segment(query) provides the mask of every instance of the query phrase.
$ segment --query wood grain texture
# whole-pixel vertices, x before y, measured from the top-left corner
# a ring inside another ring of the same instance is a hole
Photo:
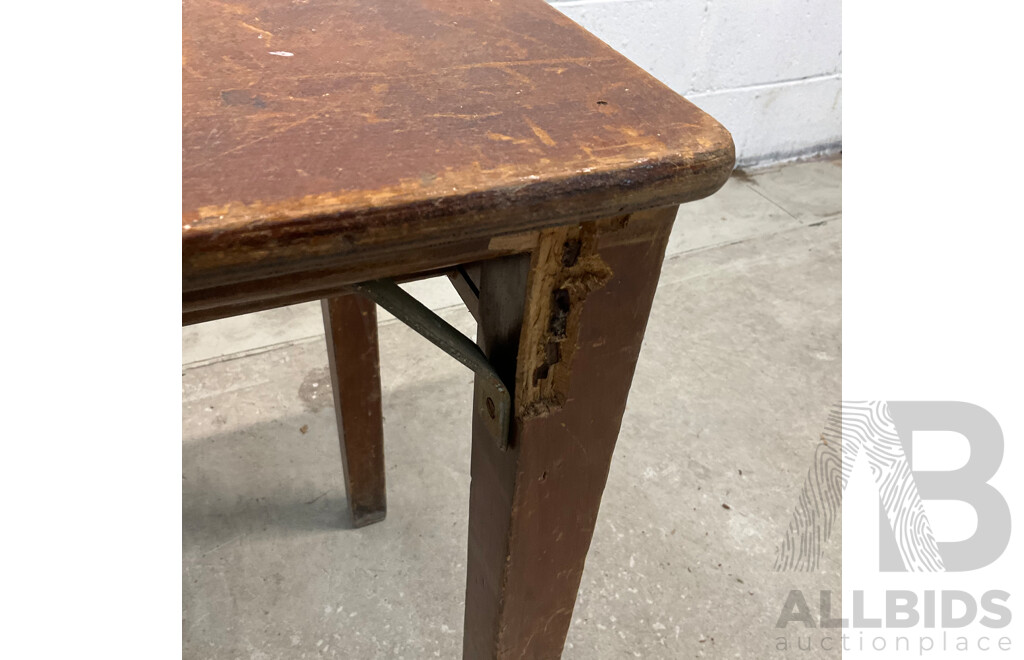
[[[322,305],[337,424],[339,435],[347,497],[354,527],[360,527],[383,520],[386,515],[386,503],[383,422],[376,307],[375,303],[361,295],[353,294],[323,300]]]
[[[467,584],[463,655],[465,659],[559,658],[567,633],[637,358],[640,350],[675,209],[660,210],[661,222],[650,236],[627,243],[597,227],[582,227],[585,244],[578,253],[573,243],[543,241],[534,255],[501,259],[481,265],[479,343],[505,378],[515,373],[517,398],[536,390],[546,393],[542,408],[534,398],[517,401],[512,443],[508,452],[497,449],[475,421],[472,452]],[[586,287],[570,287],[566,309],[549,304],[558,291],[580,276],[583,263],[600,263],[606,276]],[[535,371],[537,348],[571,335],[573,350],[562,349],[542,375]],[[551,389],[537,389],[542,381],[551,381]]]
[[[387,255],[521,232],[688,201],[711,194],[725,182],[734,162],[733,140],[722,126],[541,0],[310,0],[303,2],[184,0],[183,19],[183,290],[189,291],[342,266],[354,259],[387,259]]]

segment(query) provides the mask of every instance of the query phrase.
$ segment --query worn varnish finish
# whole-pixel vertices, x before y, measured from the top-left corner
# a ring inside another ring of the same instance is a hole
[[[375,308],[346,285],[373,279],[438,273],[475,262],[453,281],[478,320],[478,341],[515,395],[511,447],[503,452],[474,420],[464,658],[559,658],[567,631],[676,205],[708,195],[725,183],[735,161],[732,139],[719,124],[540,0],[308,0],[301,2],[185,0],[183,59],[183,322],[189,323],[322,298],[349,499],[357,525],[381,519],[386,511]]]
[[[383,427],[376,305],[361,295],[353,294],[323,299],[322,304],[338,431],[340,442],[347,496],[354,526],[359,527],[383,520],[386,514],[385,472],[383,437]]]
[[[527,256],[483,263],[480,293],[479,342],[501,373],[517,379],[517,415],[511,450],[502,452],[474,425],[467,585],[463,658],[559,658],[567,633],[627,397],[652,302],[675,208],[654,212],[647,236],[632,234],[630,241],[616,235],[615,224],[580,228],[589,245],[578,251],[572,239],[552,244]],[[574,335],[572,349],[549,355],[546,375],[536,380],[537,346],[547,346],[568,334]],[[588,276],[579,267],[586,260],[601,276],[582,287],[572,283]],[[555,379],[542,398],[521,399],[548,379]]]
[[[421,274],[440,274],[463,262],[490,258],[522,251],[523,245],[504,246],[499,239],[478,238],[465,241],[456,241],[442,246],[398,247],[384,254],[350,255],[345,260],[326,267],[311,268],[301,272],[273,275],[230,284],[183,292],[183,323],[194,323],[322,298],[350,283],[384,278],[413,279]]]
[[[393,253],[415,262],[417,251],[443,250],[446,245],[682,202],[708,195],[724,184],[734,160],[730,135],[715,121],[540,0],[311,0],[304,2],[185,0],[183,26],[183,283],[186,303],[197,290],[337,268],[358,260],[370,267],[395,263]],[[367,278],[349,267],[349,281]],[[440,268],[444,263],[419,263],[424,268]]]

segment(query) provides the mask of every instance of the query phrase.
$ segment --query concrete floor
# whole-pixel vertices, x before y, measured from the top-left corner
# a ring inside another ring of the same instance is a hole
[[[681,208],[670,243],[563,657],[572,659],[840,657],[838,652],[778,651],[775,623],[790,589],[804,589],[814,612],[818,591],[841,589],[841,537],[830,539],[819,572],[774,573],[772,563],[811,462],[829,407],[841,394],[841,160],[833,159],[736,174],[717,195]],[[319,305],[312,303],[183,329],[183,645],[185,658],[461,658],[469,472],[471,372],[383,313],[380,333],[388,479],[388,520],[378,525],[352,530],[347,513]],[[472,335],[473,322],[444,278],[409,286],[453,325]],[[807,635],[791,626],[786,640],[793,646]]]

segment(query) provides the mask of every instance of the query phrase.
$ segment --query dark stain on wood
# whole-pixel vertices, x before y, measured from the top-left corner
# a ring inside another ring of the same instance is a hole
[[[387,259],[391,251],[443,245],[679,203],[711,194],[724,183],[734,163],[733,140],[717,122],[540,0],[415,0],[282,3],[256,0],[227,4],[210,0],[185,0],[183,14],[183,289],[187,292],[339,266],[356,259]]]
[[[228,90],[222,91],[220,95],[222,102],[226,105],[250,105],[257,108],[267,108],[266,102],[260,96],[252,94],[249,90],[239,89],[241,90]]]

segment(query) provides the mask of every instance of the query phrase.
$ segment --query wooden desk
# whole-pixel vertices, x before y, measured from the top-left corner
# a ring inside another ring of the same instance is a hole
[[[463,264],[465,298],[478,319],[478,343],[512,392],[514,417],[507,451],[488,441],[474,417],[464,658],[558,658],[564,641],[676,205],[709,195],[723,185],[735,163],[732,139],[721,125],[540,0],[309,0],[302,2],[184,0],[183,45],[183,324],[323,298],[351,501],[369,494],[364,515],[383,514],[383,463],[379,441],[379,401],[359,392],[377,389],[374,307],[359,296],[346,295],[354,282],[442,273]],[[353,417],[362,404],[376,406],[367,423]]]

